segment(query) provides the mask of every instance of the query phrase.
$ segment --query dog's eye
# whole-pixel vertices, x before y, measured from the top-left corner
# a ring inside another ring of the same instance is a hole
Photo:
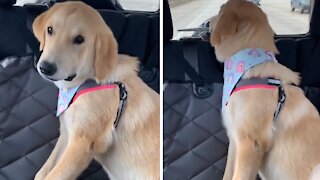
[[[47,33],[50,35],[54,34],[53,33],[53,29],[50,25],[47,29]]]
[[[80,35],[79,35],[75,37],[73,41],[74,44],[80,44],[84,42],[84,37]]]

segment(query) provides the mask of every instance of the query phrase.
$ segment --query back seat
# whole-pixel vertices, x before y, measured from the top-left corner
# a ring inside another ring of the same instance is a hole
[[[279,53],[276,57],[278,61],[278,62],[294,71],[298,72],[299,71],[298,60],[298,44],[295,39],[291,38],[283,38],[285,39],[280,39],[276,40],[276,45],[279,51]]]
[[[320,63],[319,58],[320,60],[320,53],[316,51],[320,51],[320,39],[315,37],[313,38],[308,37],[310,38],[305,38],[299,39],[297,40],[299,48],[300,70],[301,68],[302,84],[304,86],[320,86],[320,72],[319,74]]]
[[[0,3],[0,26],[1,24],[0,33],[0,59],[2,59],[9,56],[16,55],[20,55],[24,54],[28,52],[31,52],[24,37],[25,35],[21,30],[21,23],[25,23],[26,26],[28,14],[27,9],[20,7],[15,6],[15,7],[11,6],[16,2],[13,0],[1,0]]]
[[[211,46],[209,42],[202,41],[189,39],[177,41],[172,40],[166,43],[164,47],[164,81],[179,83],[180,82],[195,82],[194,78],[189,74],[188,69],[184,64],[185,61],[192,67],[199,76],[199,78],[203,79],[204,83],[223,83],[223,64],[218,62],[215,57],[214,50]],[[188,55],[189,52],[194,53],[194,57],[189,58]]]
[[[160,89],[159,85],[160,83],[160,66],[159,62],[160,52],[160,36],[159,38],[160,30],[160,19],[158,14],[150,16],[150,24],[149,28],[150,36],[148,37],[146,58],[143,64],[142,70],[139,75],[145,82],[157,92],[159,93]]]
[[[210,44],[207,42],[196,40],[172,41],[173,31],[169,6],[167,1],[164,1],[163,10],[166,21],[164,21],[164,51],[164,84],[163,109],[164,113],[163,118],[163,178],[168,179],[183,180],[187,179],[204,180],[208,179],[221,180],[223,175],[227,155],[228,141],[225,130],[222,125],[222,118],[220,112],[222,94],[223,78],[223,65],[216,61],[214,51]]]
[[[164,76],[165,86],[164,91],[163,140],[164,147],[163,151],[163,165],[164,163],[163,175],[164,179],[173,179],[177,180],[194,179],[198,179],[202,180],[209,179],[218,180],[222,179],[227,155],[228,141],[225,130],[222,125],[222,118],[220,112],[222,94],[223,78],[223,65],[216,61],[214,52],[209,43],[196,40],[185,40],[183,41],[170,41],[165,44],[164,49]],[[191,51],[195,52],[194,59],[187,53]]]
[[[147,16],[140,14],[132,14],[126,15],[118,11],[108,10],[99,10],[100,14],[113,31],[119,45],[119,53],[127,54],[133,56],[138,57],[141,63],[146,63],[148,57],[151,51],[146,52],[159,43],[159,37],[155,37],[149,32],[150,28],[154,31],[154,23],[159,22],[159,14],[150,18]],[[24,33],[21,32],[20,24],[18,24],[17,16],[21,17],[30,29],[33,23],[29,21],[35,17],[33,16],[30,17],[30,13],[40,13],[45,10],[43,6],[29,6],[23,7],[0,7],[1,9],[0,13],[2,14],[0,23],[5,25],[0,30],[0,47],[5,47],[0,49],[0,59],[13,55],[28,53],[27,42],[23,39]],[[148,42],[149,36],[157,39],[153,40],[152,46],[148,46]],[[151,33],[157,33],[156,31]],[[151,22],[153,23],[151,27]]]
[[[46,160],[53,148],[58,136],[58,121],[53,115],[33,119],[25,124],[19,123],[19,129],[12,120],[17,116],[23,117],[25,114],[23,110],[15,113],[9,112],[5,107],[0,107],[0,146],[1,150],[0,163],[0,179],[20,180],[21,179],[31,179]],[[138,57],[142,64],[141,67],[152,61],[152,68],[156,68],[156,73],[158,77],[146,83],[159,92],[159,73],[159,49],[157,45],[159,42],[159,29],[157,29],[157,22],[159,22],[159,12],[149,16],[142,14],[128,14],[118,11],[106,9],[102,6],[95,6],[91,4],[94,7],[99,7],[99,12],[112,30],[119,44],[119,52]],[[22,32],[21,24],[27,26],[31,32],[32,23],[35,17],[46,10],[46,6],[31,4],[21,7],[12,7],[15,1],[11,0],[0,0],[0,60],[6,57],[16,55],[22,55],[32,52],[24,37],[26,32]],[[27,97],[15,101],[15,97],[8,97],[11,101],[10,109],[22,109],[27,108],[20,105],[16,108],[16,104],[31,105],[31,101],[37,103],[38,97],[26,90],[30,85],[35,88],[42,87],[46,90],[33,90],[32,92],[38,91],[42,93],[40,97],[48,96],[48,92],[53,95],[58,93],[52,85],[45,81],[34,81],[28,79],[26,85],[13,89],[16,95],[22,94]],[[105,173],[97,163],[92,163],[88,168],[78,179],[108,179]],[[10,81],[3,84],[0,83],[1,90],[17,87],[13,84],[21,81]],[[12,143],[14,149],[19,147],[19,152],[1,149]],[[53,107],[55,106],[56,100],[51,98],[46,103]],[[39,139],[36,134],[40,131],[48,129],[44,135]],[[22,79],[18,74],[10,79]],[[30,139],[30,134],[38,138]],[[36,72],[30,72],[35,77]],[[42,109],[35,109],[40,113]],[[18,168],[19,172],[13,173]],[[41,124],[41,130],[37,124]],[[17,19],[22,17],[21,22]],[[146,71],[142,68],[141,72]]]
[[[320,75],[319,71],[320,67],[320,40],[319,36],[311,36],[311,37],[299,39],[297,40],[299,49],[299,65],[302,79],[301,86],[303,89],[307,98],[315,105],[319,112],[320,112]]]
[[[120,12],[116,11],[106,10],[99,10],[100,14],[111,28],[119,44],[119,53],[130,55],[136,57],[138,57],[141,63],[140,66],[140,72],[139,74],[141,78],[145,82],[153,89],[159,93],[159,54],[160,49],[159,48],[159,14],[147,16],[140,14],[124,14]],[[115,21],[115,19],[119,19],[119,21]]]

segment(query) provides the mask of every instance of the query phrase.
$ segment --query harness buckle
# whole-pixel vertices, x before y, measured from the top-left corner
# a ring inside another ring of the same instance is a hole
[[[270,85],[281,86],[281,81],[277,79],[270,79],[269,77],[268,82]]]
[[[280,80],[270,79],[268,79],[268,82],[271,84],[278,86],[278,102],[276,107],[276,111],[275,111],[273,120],[275,121],[278,117],[283,104],[286,100],[286,95],[283,87]]]
[[[282,86],[279,86],[279,97],[278,102],[283,103],[284,103],[286,99],[286,95]]]
[[[120,100],[126,100],[127,98],[127,92],[123,83],[120,82],[116,82],[116,83],[118,86],[120,90]]]
[[[122,112],[124,107],[125,101],[127,98],[127,92],[124,84],[120,82],[115,82],[115,84],[117,84],[119,88],[120,92],[119,93],[120,98],[119,107],[117,113],[116,118],[114,122],[114,127],[117,128]]]

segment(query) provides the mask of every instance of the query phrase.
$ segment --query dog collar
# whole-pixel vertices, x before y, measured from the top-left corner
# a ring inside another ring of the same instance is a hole
[[[96,91],[107,89],[112,89],[117,87],[118,86],[120,90],[120,100],[119,107],[117,113],[116,119],[114,122],[114,126],[117,127],[125,102],[127,98],[127,92],[123,83],[119,82],[115,82],[105,85],[100,85],[95,82],[95,81],[91,80],[87,80],[82,84],[81,85],[69,88],[62,89],[61,87],[59,90],[59,94],[57,107],[57,111],[56,115],[57,117],[61,115],[73,102],[77,100],[78,97],[86,93]]]
[[[251,68],[259,64],[266,62],[277,62],[277,61],[274,55],[271,51],[267,51],[263,49],[259,48],[249,48],[242,50],[233,55],[229,60],[228,58],[224,64],[224,83],[223,90],[222,107],[224,108],[228,101],[236,85],[239,81],[245,72],[249,70]]]

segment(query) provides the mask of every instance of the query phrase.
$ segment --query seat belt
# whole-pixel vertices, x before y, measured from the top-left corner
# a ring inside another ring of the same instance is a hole
[[[203,86],[204,85],[204,81],[203,80],[198,74],[194,68],[190,65],[186,59],[190,59],[191,61],[195,61],[199,60],[193,55],[191,54],[194,54],[190,52],[186,52],[185,46],[183,46],[183,58],[178,58],[179,62],[184,69],[186,74],[191,80],[193,82],[197,85],[199,86]],[[193,50],[197,55],[197,49],[195,48]],[[177,53],[178,57],[182,55],[178,55],[178,53]],[[176,51],[174,51],[175,52],[176,54]],[[195,58],[197,59],[192,59]]]
[[[206,83],[204,79],[199,75],[199,66],[198,47],[196,42],[195,44],[195,41],[188,40],[184,40],[183,43],[183,52],[184,60],[180,60],[181,65],[183,66],[189,78],[194,82],[193,87],[193,94],[197,97],[203,99],[201,98],[206,98],[211,96],[213,92],[213,88],[212,83]],[[193,64],[191,66],[190,62],[191,63]]]

